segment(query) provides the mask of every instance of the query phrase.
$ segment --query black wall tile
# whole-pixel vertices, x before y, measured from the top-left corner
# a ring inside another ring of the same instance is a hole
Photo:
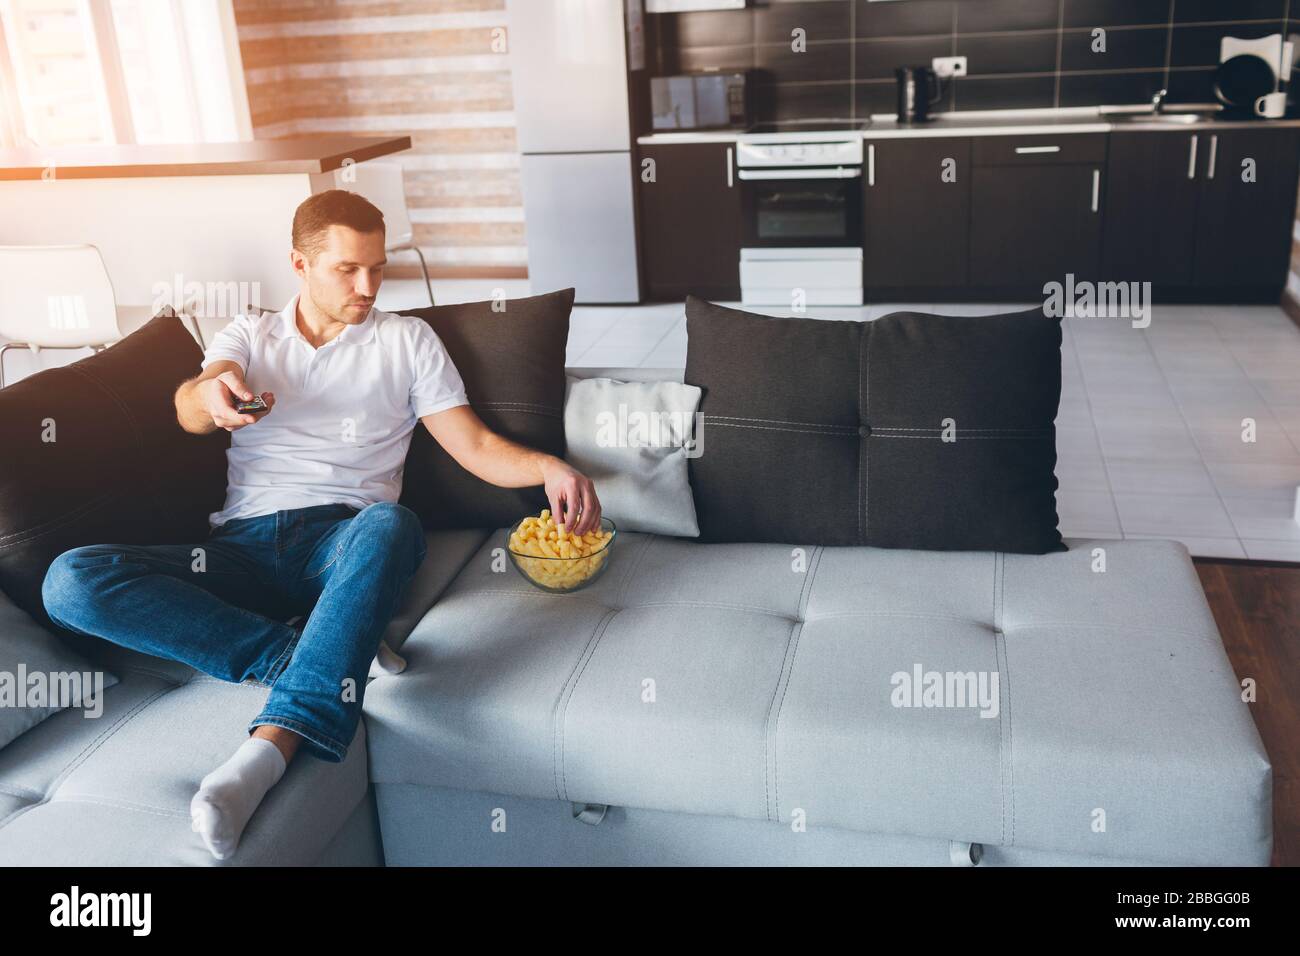
[[[1174,21],[1179,23],[1186,22],[1282,18],[1288,0],[1175,0]]]
[[[753,17],[745,10],[705,11],[657,15],[664,42],[676,46],[723,46],[753,43]]]
[[[957,4],[957,33],[962,33],[1043,29],[1054,29],[1058,26],[1059,0],[966,0]]]
[[[1193,103],[1213,103],[1217,102],[1213,87],[1215,71],[1212,67],[1203,69],[1171,71],[1167,85],[1169,91],[1168,100],[1172,102]]]
[[[1158,90],[1164,87],[1163,70],[1144,73],[1123,73],[1063,75],[1060,82],[1060,107],[1089,106],[1099,104],[1137,104],[1150,102]]]
[[[935,56],[967,55],[971,75],[948,83],[939,110],[1021,108],[1142,102],[1161,85],[1169,87],[1171,100],[1212,101],[1212,79],[1222,36],[1258,37],[1282,30],[1283,18],[1290,15],[1290,32],[1300,32],[1300,0],[901,0],[885,3],[862,0],[754,0],[748,9],[652,15],[646,29],[656,73],[754,69],[756,87],[764,88],[769,113],[759,119],[797,118],[800,108],[815,116],[893,112],[893,70],[900,65],[927,65]],[[802,26],[810,42],[806,53],[790,51],[790,30]],[[1107,53],[1094,55],[1090,30],[1095,27],[1107,28]],[[1166,48],[1173,70],[1166,70]]]
[[[1061,55],[1061,67],[1062,71],[1164,68],[1168,33],[1165,27],[1154,28],[1105,29],[1105,52],[1094,52],[1094,38],[1091,30],[1067,30],[1062,34]]]
[[[904,66],[929,65],[934,57],[951,55],[953,42],[949,36],[876,40],[860,40],[854,45],[856,57],[855,79],[893,78],[895,68]]]
[[[896,85],[892,80],[886,81],[879,80],[854,83],[855,97],[855,117],[866,117],[872,114],[895,114],[897,107]],[[951,109],[950,83],[945,85],[940,103],[934,109],[938,111],[946,111]]]
[[[713,47],[686,47],[666,52],[664,59],[666,74],[680,73],[701,72],[707,70],[727,71],[752,69],[755,65],[755,47],[751,45],[739,46]]]
[[[1065,0],[1063,26],[1067,28],[1074,27],[1105,27],[1125,25],[1158,24],[1163,25],[1168,23],[1171,4],[1169,0]]]
[[[990,74],[1055,72],[1057,60],[1057,35],[1053,33],[1027,33],[1018,35],[971,37],[958,34],[956,54],[968,57],[968,75]]]
[[[888,3],[870,3],[865,0],[856,0],[857,6],[855,12],[856,32],[858,37],[907,36],[925,34],[950,34],[952,30],[955,4],[952,0],[905,0]]]
[[[1053,77],[996,78],[966,77],[953,79],[955,106],[956,111],[977,110],[1031,108],[1051,108],[1055,99],[1055,81]]]
[[[788,45],[792,40],[792,31],[797,28],[805,30],[807,41],[844,40],[851,38],[850,26],[851,8],[849,0],[817,0],[811,2],[782,3],[753,9],[754,35],[757,43],[784,43]]]
[[[1173,30],[1171,57],[1171,66],[1204,66],[1217,65],[1220,59],[1221,37],[1228,36],[1250,39],[1282,32],[1282,22],[1269,23],[1203,26],[1175,26]]]
[[[851,115],[851,83],[778,83],[763,85],[755,90],[756,120],[760,122],[807,119],[812,117],[846,119]]]
[[[820,81],[841,80],[847,83],[850,78],[850,62],[852,54],[852,43],[848,40],[808,43],[804,52],[795,52],[787,44],[770,44],[756,45],[754,49],[754,61],[757,68],[769,71],[780,81]]]

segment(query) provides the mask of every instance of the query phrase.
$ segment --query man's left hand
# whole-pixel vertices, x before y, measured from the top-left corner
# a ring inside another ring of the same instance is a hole
[[[572,533],[580,535],[600,527],[601,508],[592,480],[559,459],[555,459],[543,469],[545,490],[555,522],[562,525]]]

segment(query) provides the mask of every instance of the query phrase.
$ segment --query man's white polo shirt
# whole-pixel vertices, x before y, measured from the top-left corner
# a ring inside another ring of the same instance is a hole
[[[280,313],[237,316],[216,335],[204,354],[203,367],[221,359],[238,362],[253,393],[274,392],[275,406],[263,419],[232,432],[228,455],[228,490],[224,508],[208,517],[213,527],[231,519],[330,503],[345,503],[358,508],[399,498],[405,459],[414,429],[423,416],[468,403],[465,386],[442,341],[425,320],[371,309],[364,322],[349,326],[318,349],[301,335],[296,324],[297,295]]]

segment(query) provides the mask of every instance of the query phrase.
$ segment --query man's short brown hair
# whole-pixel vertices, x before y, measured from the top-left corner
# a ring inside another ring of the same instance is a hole
[[[356,193],[339,189],[330,189],[310,196],[297,207],[292,223],[292,246],[313,262],[324,246],[325,236],[330,225],[342,225],[364,233],[384,230],[384,222],[382,212],[369,201]]]

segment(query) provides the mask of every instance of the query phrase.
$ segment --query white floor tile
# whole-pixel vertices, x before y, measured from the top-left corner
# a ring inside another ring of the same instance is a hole
[[[1288,500],[1265,498],[1247,498],[1225,497],[1223,502],[1239,537],[1245,539],[1295,541],[1300,542],[1300,525],[1294,519],[1294,499]]]
[[[1119,536],[1122,531],[1111,494],[1107,491],[1078,491],[1068,487],[1058,489],[1056,497],[1059,526],[1063,529],[1085,529],[1091,532]]]
[[[1163,536],[1180,536],[1237,538],[1237,532],[1218,496],[1185,496],[1181,495],[1116,493],[1114,499],[1124,533]]]
[[[1159,535],[1125,534],[1125,540],[1177,540],[1184,544],[1193,557],[1222,558],[1231,558],[1244,559],[1248,556],[1241,542],[1235,538],[1221,538],[1178,535]]]
[[[1295,562],[1300,563],[1300,541],[1275,541],[1248,539],[1243,539],[1242,544],[1245,549],[1247,557],[1254,560]]]
[[[1134,459],[1110,458],[1105,461],[1111,488],[1117,494],[1212,496],[1216,494],[1216,489],[1203,464],[1198,461],[1169,461],[1158,459]]]
[[[1294,502],[1300,483],[1300,464],[1281,464],[1208,460],[1204,463],[1219,494],[1225,498],[1266,498]]]

